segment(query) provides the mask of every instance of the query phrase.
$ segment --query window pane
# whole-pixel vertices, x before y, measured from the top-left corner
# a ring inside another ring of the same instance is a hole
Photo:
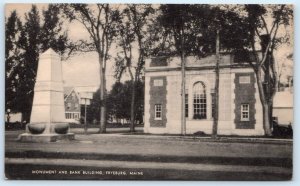
[[[249,104],[242,104],[241,107],[241,119],[245,121],[249,120]]]
[[[194,84],[193,91],[193,95],[194,101],[193,99],[194,115],[194,119],[206,119],[206,106],[207,108],[206,101],[206,97],[205,84],[204,86],[203,82],[198,82]]]
[[[161,116],[162,108],[161,104],[156,104],[155,107],[155,119],[161,119]]]

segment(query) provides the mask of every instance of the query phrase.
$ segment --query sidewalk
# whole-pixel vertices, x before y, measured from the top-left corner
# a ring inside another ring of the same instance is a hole
[[[184,136],[177,134],[149,134],[143,133],[143,128],[137,127],[136,128],[136,132],[134,133],[129,133],[129,128],[111,128],[107,129],[108,133],[102,135],[119,136],[129,136],[137,138],[160,138],[164,139],[169,138],[177,138],[189,140],[189,139],[193,140],[197,140],[213,142],[236,142],[263,143],[272,143],[274,142],[278,144],[279,143],[288,143],[292,144],[293,143],[293,139],[280,138],[267,138],[259,136],[260,137],[244,136],[220,136],[216,139],[212,139],[210,136],[206,136],[188,135]],[[72,128],[71,131],[72,132],[76,134],[84,134],[84,129],[78,128]],[[97,134],[97,133],[99,129],[97,128],[90,128],[89,127],[88,132],[89,135],[93,134]]]

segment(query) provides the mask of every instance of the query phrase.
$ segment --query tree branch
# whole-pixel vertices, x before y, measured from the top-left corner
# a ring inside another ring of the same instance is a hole
[[[269,35],[269,31],[265,20],[263,16],[261,15],[260,17],[263,22],[265,28],[268,35]]]

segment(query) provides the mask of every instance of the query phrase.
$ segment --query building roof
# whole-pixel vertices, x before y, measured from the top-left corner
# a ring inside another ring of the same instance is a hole
[[[78,86],[74,87],[70,86],[66,86],[65,88],[64,86],[64,99],[66,100],[67,96],[68,97],[74,90],[76,95],[77,95],[78,99],[83,98],[92,99],[93,97],[93,93],[97,91],[99,87],[100,86]]]
[[[64,87],[64,98],[68,97],[74,89],[74,87]]]
[[[235,53],[225,52],[220,54],[220,67],[246,67],[250,66],[248,62],[250,61],[253,62],[255,61],[253,56],[252,53],[243,53],[239,54]],[[145,67],[146,71],[152,69],[150,70],[161,69],[168,69],[177,68],[181,66],[181,60],[180,56],[157,56],[146,60],[146,64]],[[214,68],[216,63],[217,59],[215,54],[214,54],[204,57],[190,56],[186,56],[185,64],[187,69],[192,68],[197,68],[201,67],[208,68]],[[259,58],[261,57],[261,52],[258,52]]]
[[[275,108],[277,107],[284,108],[282,107],[291,108],[293,107],[293,93],[292,93],[289,91],[285,91],[283,92],[277,92],[274,97],[273,102],[273,107]]]
[[[92,93],[96,92],[99,88],[99,86],[76,86],[75,88],[76,92],[80,93],[81,92],[92,92]]]

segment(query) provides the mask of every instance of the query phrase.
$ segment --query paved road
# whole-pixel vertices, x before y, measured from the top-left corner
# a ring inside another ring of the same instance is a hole
[[[184,180],[190,179],[193,180],[269,180],[287,180],[291,178],[291,169],[283,167],[263,166],[228,165],[217,164],[183,163],[148,162],[126,161],[84,160],[79,161],[72,159],[45,159],[41,158],[29,159],[6,158],[6,174],[9,179],[12,174],[14,179],[67,179],[138,179],[145,180],[153,179]]]
[[[6,132],[6,140],[5,147],[6,151],[36,150],[54,152],[70,152],[83,153],[87,152],[91,153],[128,154],[153,155],[157,154],[162,155],[195,156],[193,157],[203,156],[210,157],[214,156],[233,157],[257,157],[292,158],[292,143],[287,143],[280,144],[276,143],[267,144],[257,143],[237,143],[200,141],[202,139],[187,139],[171,136],[155,136],[133,135],[105,134],[75,135],[76,140],[68,142],[64,141],[53,143],[42,143],[37,145],[36,143],[22,143],[16,141],[18,134],[23,133],[14,131],[12,132]]]
[[[99,170],[108,171],[125,171],[127,175],[118,175],[104,174],[99,177],[92,174],[82,175],[75,179],[183,179],[212,180],[216,179],[221,180],[279,180],[283,180],[290,179],[292,174],[292,143],[288,142],[257,143],[255,142],[213,142],[200,139],[190,139],[173,136],[127,135],[117,134],[91,134],[87,135],[77,134],[74,141],[62,141],[54,143],[22,143],[15,140],[17,135],[22,132],[10,131],[6,133],[6,141],[5,145],[6,155],[6,171],[20,176],[19,178],[34,176],[39,179],[45,178],[46,175],[32,175],[31,171],[35,169],[39,170],[46,165],[48,169],[67,171],[78,170],[82,171],[84,170],[95,171]],[[143,172],[144,176],[138,175],[128,175],[130,171]],[[60,174],[47,176],[48,179],[61,179]],[[68,174],[67,177],[71,179],[73,175]]]

